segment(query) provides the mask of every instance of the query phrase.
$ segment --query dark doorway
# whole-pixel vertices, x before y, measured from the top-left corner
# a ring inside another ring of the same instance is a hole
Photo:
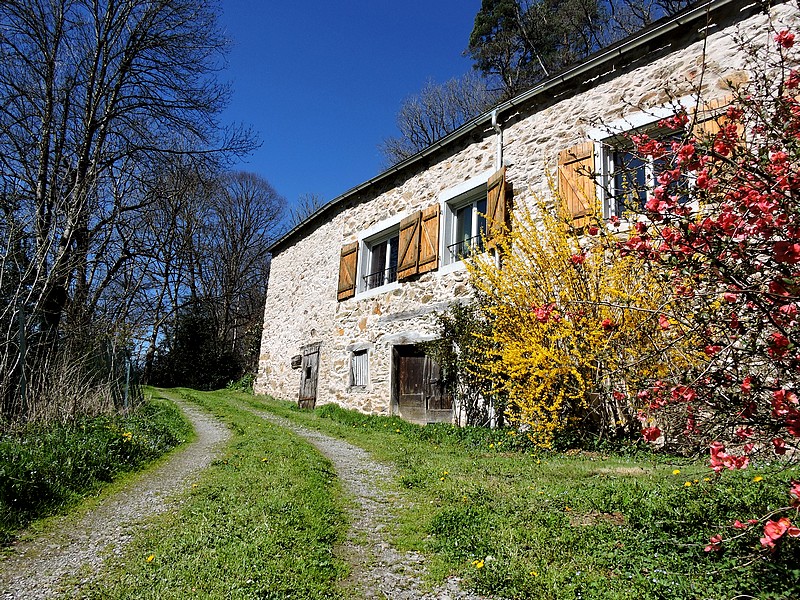
[[[445,391],[439,365],[424,353],[421,345],[398,345],[393,348],[393,403],[400,417],[411,422],[422,424],[440,422],[453,422],[452,400]]]
[[[304,346],[302,350],[300,391],[298,404],[300,408],[314,409],[317,395],[317,386],[319,359],[319,354],[320,342]]]

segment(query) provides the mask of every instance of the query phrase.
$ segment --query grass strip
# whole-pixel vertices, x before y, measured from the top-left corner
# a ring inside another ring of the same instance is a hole
[[[120,560],[112,560],[96,582],[75,592],[80,598],[181,599],[192,597],[229,599],[342,598],[335,584],[348,573],[346,566],[332,554],[334,545],[342,540],[347,529],[340,487],[329,462],[304,441],[289,432],[236,407],[236,403],[249,396],[229,391],[199,392],[180,390],[183,397],[210,411],[228,424],[234,434],[221,456],[193,485],[179,513],[157,517],[152,525],[137,535]]]
[[[174,404],[162,398],[153,397],[127,414],[76,419],[63,423],[36,423],[17,431],[4,433],[0,439],[0,543],[7,543],[14,539],[19,530],[35,520],[64,511],[123,475],[140,469],[191,438],[193,434],[191,427]]]
[[[629,455],[599,452],[533,453],[518,432],[460,429],[445,425],[418,427],[394,417],[369,416],[327,405],[312,412],[298,410],[294,404],[258,397],[249,399],[250,404],[356,444],[397,467],[398,519],[394,542],[400,548],[422,550],[430,555],[429,565],[436,577],[459,574],[467,586],[494,597],[548,599],[695,599],[745,597],[779,599],[800,598],[800,540],[788,539],[773,553],[762,551],[758,540],[766,515],[789,504],[788,485],[800,472],[781,464],[765,464],[716,476],[708,469],[707,461],[636,452]],[[710,536],[719,533],[727,539],[725,551],[704,552]],[[735,519],[762,519],[743,532],[731,526]]]

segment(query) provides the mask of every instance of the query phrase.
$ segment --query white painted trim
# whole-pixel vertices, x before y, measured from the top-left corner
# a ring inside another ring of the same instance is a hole
[[[401,282],[395,281],[385,285],[361,292],[357,292],[353,299],[356,300],[366,300],[400,288]]]
[[[358,233],[358,239],[359,243],[366,241],[373,237],[378,235],[394,227],[399,227],[402,220],[411,214],[411,211],[404,211],[380,222]]]
[[[438,197],[441,206],[458,196],[487,183],[490,176],[497,172],[493,170],[488,170],[455,186],[447,189],[441,192]]]

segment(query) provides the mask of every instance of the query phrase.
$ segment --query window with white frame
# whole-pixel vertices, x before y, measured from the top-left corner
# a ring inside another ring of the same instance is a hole
[[[368,384],[368,349],[361,349],[359,350],[353,350],[351,354],[350,369],[350,387],[366,387]]]
[[[443,258],[443,264],[451,264],[462,260],[473,253],[482,251],[486,230],[487,193],[485,183],[473,189],[463,193],[447,201],[445,205],[444,245],[445,251]]]
[[[658,183],[658,176],[668,169],[674,168],[669,159],[669,152],[672,141],[680,141],[683,136],[680,132],[652,128],[641,131],[652,138],[660,141],[665,144],[668,151],[667,155],[643,155],[636,152],[629,136],[618,136],[604,140],[601,154],[604,195],[604,214],[606,218],[613,216],[622,216],[627,212],[642,212],[645,204]],[[685,198],[689,182],[685,177],[669,185],[668,194]]]
[[[397,280],[398,250],[398,235],[399,231],[396,227],[368,239],[364,240],[364,247],[362,255],[360,291],[370,290],[384,286]]]

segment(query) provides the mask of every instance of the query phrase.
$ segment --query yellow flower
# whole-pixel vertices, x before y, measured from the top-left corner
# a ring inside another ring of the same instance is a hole
[[[400,429],[394,429],[396,430],[394,431],[399,433],[400,431]]]
[[[480,569],[484,567],[484,561],[482,560],[473,560],[472,563],[474,565],[476,569]]]
[[[704,476],[703,481],[708,482],[712,481],[710,477],[705,477]]]
[[[681,471],[678,469],[674,469],[676,470],[673,470],[672,474],[675,475],[679,475]]]
[[[492,444],[491,442],[489,445],[489,448],[493,448],[494,446],[493,442]]]
[[[690,487],[692,486],[692,482],[690,481],[686,481],[684,485],[686,487]]]
[[[530,574],[531,576],[536,577],[538,576],[538,572],[534,571],[531,571]]]
[[[763,480],[764,478],[761,476],[756,476],[753,478],[753,482],[759,482]]]
[[[445,475],[445,476],[449,474],[449,472],[445,470],[444,472],[443,470],[443,475]]]
[[[155,557],[153,553],[146,558],[146,562],[148,563],[152,563]]]

